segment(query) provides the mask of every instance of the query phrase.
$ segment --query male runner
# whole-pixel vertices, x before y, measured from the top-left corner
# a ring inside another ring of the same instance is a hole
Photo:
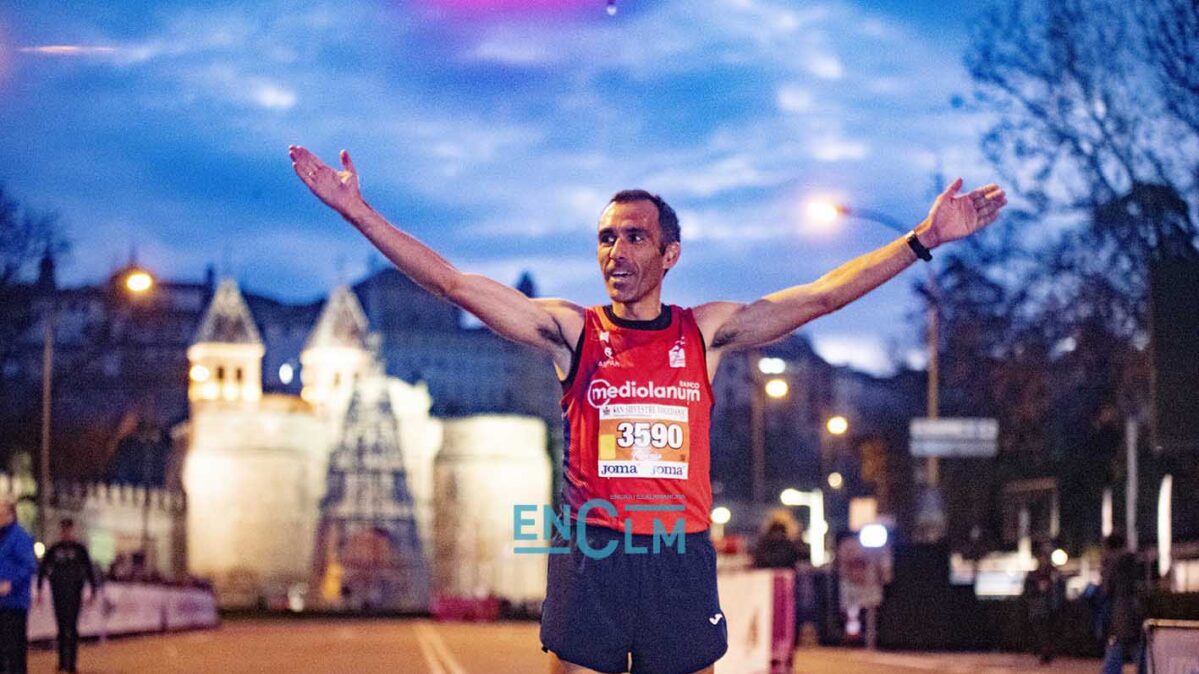
[[[293,146],[288,150],[297,175],[317,197],[344,217],[416,284],[477,316],[498,335],[548,351],[564,389],[562,405],[567,425],[564,495],[573,512],[590,499],[604,499],[615,507],[591,509],[585,521],[590,549],[601,549],[628,528],[643,547],[662,514],[627,508],[631,505],[682,506],[685,554],[624,554],[621,545],[611,557],[594,560],[569,541],[570,555],[551,555],[541,637],[554,673],[708,674],[727,647],[727,627],[716,598],[715,555],[707,538],[711,500],[708,444],[711,379],[724,352],[770,343],[817,317],[835,311],[885,282],[941,244],[961,238],[994,221],[1007,198],[993,183],[960,196],[960,177],[937,198],[929,214],[910,234],[845,264],[814,281],[782,290],[747,304],[719,300],[687,309],[661,304],[662,277],[679,261],[681,250],[677,216],[660,197],[636,189],[616,194],[599,220],[597,255],[611,305],[587,308],[559,299],[532,299],[497,281],[460,271],[415,238],[391,225],[362,199],[355,167],[343,149],[340,172],[326,165],[305,148]]]

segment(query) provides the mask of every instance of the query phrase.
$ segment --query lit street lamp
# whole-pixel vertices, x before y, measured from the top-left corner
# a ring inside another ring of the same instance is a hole
[[[786,397],[789,391],[789,386],[785,379],[778,378],[767,381],[764,387],[764,391],[771,399],[781,399]]]
[[[124,284],[127,290],[135,295],[147,292],[153,287],[153,279],[151,275],[143,270],[136,269],[131,271],[126,275]]]
[[[847,433],[849,427],[847,418],[839,414],[828,419],[826,424],[826,428],[831,435],[840,436]]]
[[[41,438],[39,457],[39,469],[37,530],[39,537],[43,540],[47,538],[47,513],[51,488],[50,448],[52,411],[52,382],[56,324],[58,316],[58,308],[56,294],[51,294],[50,303],[44,318]],[[148,272],[134,267],[126,271],[121,283],[126,292],[134,296],[145,294],[152,289],[154,282],[153,278]]]

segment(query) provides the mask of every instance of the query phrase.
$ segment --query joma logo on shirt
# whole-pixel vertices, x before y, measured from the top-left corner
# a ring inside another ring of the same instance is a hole
[[[638,472],[638,467],[634,465],[602,465],[600,473],[602,475],[636,475]]]

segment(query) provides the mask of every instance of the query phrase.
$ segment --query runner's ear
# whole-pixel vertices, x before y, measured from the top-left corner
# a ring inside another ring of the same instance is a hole
[[[680,243],[676,241],[667,244],[663,253],[663,262],[664,269],[668,270],[676,264],[681,254],[681,247]]]

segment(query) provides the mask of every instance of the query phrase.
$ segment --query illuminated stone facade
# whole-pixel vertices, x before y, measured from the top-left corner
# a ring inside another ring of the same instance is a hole
[[[356,447],[379,441],[380,428],[389,429],[387,441],[399,445],[394,461],[402,462],[403,479],[425,559],[430,564],[442,527],[434,521],[434,471],[444,427],[473,429],[454,443],[453,458],[462,466],[478,461],[470,474],[490,471],[498,478],[497,462],[520,465],[521,479],[500,479],[486,489],[465,489],[455,501],[438,501],[447,508],[473,512],[511,502],[548,502],[551,473],[543,421],[525,417],[470,417],[442,422],[430,416],[433,401],[424,383],[411,384],[386,374],[356,295],[344,286],[333,291],[300,353],[301,395],[261,394],[261,380],[236,382],[258,388],[224,396],[225,385],[207,386],[220,366],[227,380],[230,372],[259,372],[263,349],[253,318],[232,281],[222,282],[189,355],[194,353],[190,418],[174,435],[185,450],[182,480],[187,496],[188,569],[192,574],[213,579],[221,602],[227,606],[280,601],[351,608],[374,604],[354,595],[353,587],[378,587],[329,573],[329,545],[319,525],[322,499],[329,505],[334,496],[329,463],[334,447],[350,438]],[[526,601],[544,592],[544,560],[527,559],[530,569],[491,575],[485,584],[472,583],[470,589]],[[374,418],[369,429],[350,428],[362,415],[346,413],[354,396],[366,396],[393,418],[383,426]],[[510,514],[488,544],[487,559],[511,555]],[[336,508],[395,514],[398,504],[373,505],[348,501]],[[372,524],[380,531],[397,530],[391,517]],[[460,592],[461,584],[434,585],[432,591]],[[230,344],[215,340],[224,334],[234,339]],[[333,569],[345,569],[345,560],[338,559]],[[223,333],[204,326],[223,326]]]

